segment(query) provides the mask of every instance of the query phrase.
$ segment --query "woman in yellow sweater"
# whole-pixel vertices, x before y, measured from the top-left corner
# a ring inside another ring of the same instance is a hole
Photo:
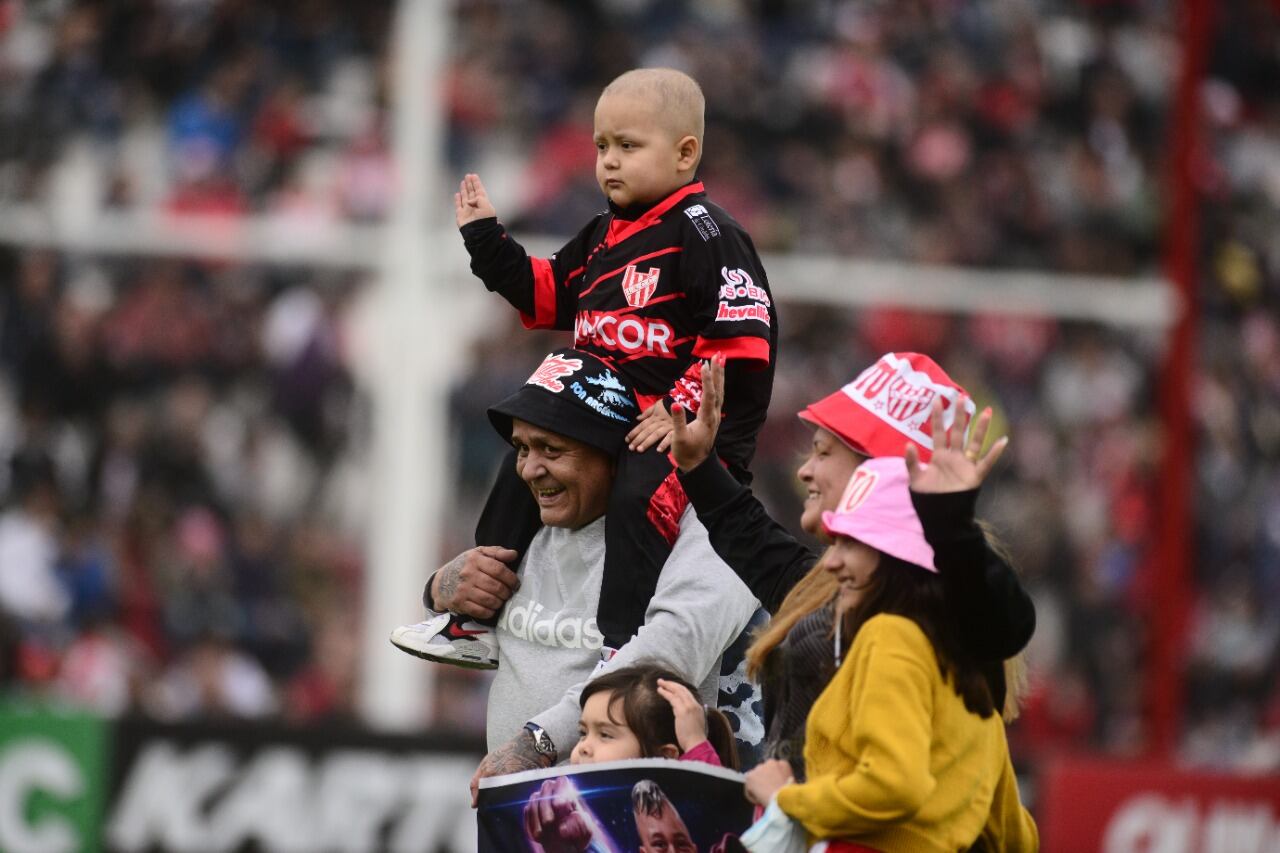
[[[980,844],[983,850],[1037,851],[1037,827],[1020,802],[1002,721],[977,663],[965,651],[945,602],[932,551],[910,497],[908,469],[916,480],[925,470],[910,448],[905,463],[899,458],[871,459],[856,470],[836,511],[823,513],[823,523],[835,542],[823,558],[823,567],[839,581],[841,618],[836,621],[837,672],[813,706],[806,723],[805,782],[795,783],[788,762],[775,760],[761,764],[747,776],[748,797],[798,821],[813,840],[830,840],[829,851],[963,851]],[[947,465],[947,449],[960,455],[960,446],[938,449],[951,441],[936,418],[934,465]],[[965,501],[971,514],[974,494]]]

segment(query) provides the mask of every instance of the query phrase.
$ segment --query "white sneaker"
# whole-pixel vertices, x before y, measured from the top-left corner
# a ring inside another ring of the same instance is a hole
[[[397,627],[391,634],[391,643],[406,653],[428,660],[473,669],[491,670],[498,668],[497,645],[492,628],[465,617],[450,613],[442,613],[416,624]]]

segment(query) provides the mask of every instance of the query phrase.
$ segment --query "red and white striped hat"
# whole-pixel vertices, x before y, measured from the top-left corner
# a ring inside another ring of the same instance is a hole
[[[963,396],[963,406],[972,418],[976,407],[963,388],[957,384],[930,357],[916,353],[888,353],[838,391],[810,405],[798,414],[801,419],[828,430],[856,452],[871,457],[902,456],[907,441],[917,444],[922,462],[931,458],[933,443],[931,434],[930,411],[934,398],[943,399],[943,423],[948,430],[954,422],[958,404]]]

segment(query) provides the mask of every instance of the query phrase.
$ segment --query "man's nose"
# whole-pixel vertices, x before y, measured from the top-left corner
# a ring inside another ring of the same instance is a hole
[[[532,482],[542,476],[546,470],[544,462],[537,453],[529,451],[518,474],[527,482]]]

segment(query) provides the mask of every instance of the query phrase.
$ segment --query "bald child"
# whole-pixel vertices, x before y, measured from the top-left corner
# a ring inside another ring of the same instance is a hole
[[[504,229],[478,175],[466,174],[455,197],[455,211],[474,274],[516,308],[525,327],[573,331],[573,347],[591,352],[612,365],[638,392],[634,402],[583,383],[614,416],[636,422],[620,460],[607,516],[605,567],[596,630],[584,629],[578,642],[600,642],[605,660],[639,628],[687,504],[667,455],[673,406],[696,413],[701,396],[700,362],[714,357],[725,360],[727,406],[717,444],[718,455],[741,482],[750,481],[749,467],[771,395],[778,324],[766,277],[750,237],[731,216],[710,200],[696,173],[703,153],[704,97],[693,78],[673,69],[648,68],[629,71],[609,83],[594,110],[595,173],[608,205],[551,258],[531,257]],[[477,529],[477,546],[501,545],[522,555],[541,522],[537,504],[509,460],[502,467]],[[481,627],[464,617],[434,620],[437,628],[420,632],[412,643],[394,639],[401,648],[428,659],[469,665],[455,650],[473,641]],[[500,617],[498,630],[510,630]]]

